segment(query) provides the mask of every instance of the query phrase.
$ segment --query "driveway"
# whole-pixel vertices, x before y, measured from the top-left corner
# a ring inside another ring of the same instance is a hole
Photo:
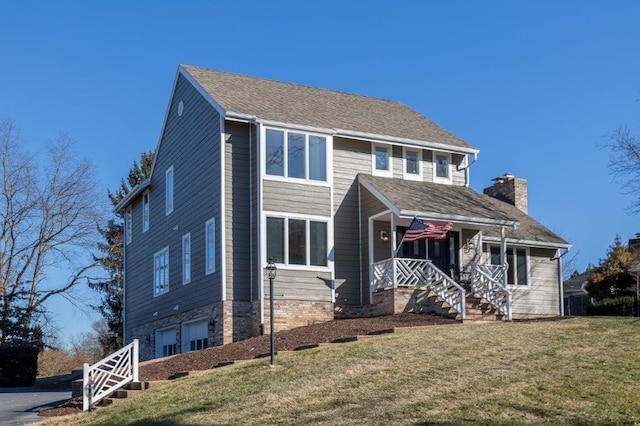
[[[39,411],[57,406],[71,398],[71,391],[51,391],[39,389],[27,388],[10,388],[0,387],[0,424],[5,425],[23,425],[31,423],[44,421],[47,418],[36,415]]]

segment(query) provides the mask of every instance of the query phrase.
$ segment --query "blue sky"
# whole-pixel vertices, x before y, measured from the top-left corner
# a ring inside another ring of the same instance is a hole
[[[33,150],[62,130],[75,137],[80,153],[94,161],[97,182],[104,191],[115,188],[142,151],[155,149],[178,64],[193,65],[404,102],[480,150],[478,162],[471,168],[471,186],[479,192],[506,171],[529,180],[529,214],[572,243],[578,269],[598,263],[617,233],[625,240],[640,231],[640,219],[624,212],[628,203],[608,173],[609,151],[598,147],[617,126],[627,123],[635,134],[640,134],[640,2],[634,1],[371,1],[69,1],[0,0],[0,117],[14,118]],[[61,299],[50,306],[63,336],[89,330],[97,315],[87,315]],[[79,296],[91,300],[92,293],[84,292]]]

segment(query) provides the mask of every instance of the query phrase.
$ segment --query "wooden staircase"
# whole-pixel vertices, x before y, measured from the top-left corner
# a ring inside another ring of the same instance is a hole
[[[473,321],[497,321],[506,320],[506,317],[487,301],[483,298],[473,293],[466,295],[466,320]]]

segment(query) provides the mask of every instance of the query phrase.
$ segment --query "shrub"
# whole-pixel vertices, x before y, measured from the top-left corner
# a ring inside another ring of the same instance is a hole
[[[604,299],[587,306],[587,314],[590,315],[613,316],[634,316],[636,309],[636,303],[633,296],[624,296],[624,297]]]
[[[10,344],[2,344],[0,347],[0,386],[13,387],[25,387],[32,386],[35,382],[37,374],[37,368],[38,354],[41,348],[34,346]]]

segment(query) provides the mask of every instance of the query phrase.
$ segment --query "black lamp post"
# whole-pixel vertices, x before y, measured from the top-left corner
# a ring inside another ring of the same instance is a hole
[[[269,258],[267,266],[266,265],[267,276],[269,280],[270,302],[270,365],[275,367],[275,344],[274,321],[274,297],[273,280],[275,279],[277,272],[277,268],[274,263],[272,258]]]

